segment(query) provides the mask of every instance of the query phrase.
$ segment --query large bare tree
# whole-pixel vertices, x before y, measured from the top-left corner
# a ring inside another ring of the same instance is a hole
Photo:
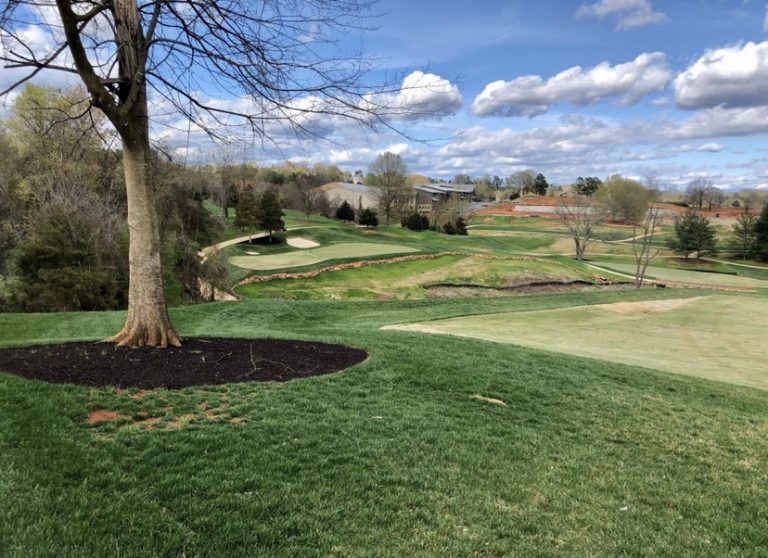
[[[128,313],[123,329],[109,340],[132,347],[179,345],[182,341],[169,320],[161,275],[159,231],[149,167],[150,153],[148,100],[163,104],[184,116],[195,126],[215,135],[226,125],[239,123],[264,142],[288,127],[299,135],[323,135],[323,124],[337,117],[352,119],[365,126],[388,122],[385,117],[397,114],[402,109],[387,103],[391,93],[386,86],[373,90],[360,85],[367,64],[362,56],[344,58],[336,47],[338,36],[351,29],[360,31],[366,0],[0,0],[0,59],[9,69],[29,69],[7,92],[40,73],[54,70],[78,76],[88,90],[91,108],[102,112],[120,136],[128,206],[130,287]],[[25,40],[31,27],[47,35],[46,45],[34,46]],[[233,103],[212,99],[215,93]]]

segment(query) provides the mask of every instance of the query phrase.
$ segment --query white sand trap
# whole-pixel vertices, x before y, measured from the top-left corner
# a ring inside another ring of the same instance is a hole
[[[259,252],[253,251],[246,251],[245,253],[249,255],[259,255]]]
[[[297,248],[303,249],[314,248],[320,246],[320,244],[314,241],[305,238],[299,237],[292,237],[287,239],[287,244],[292,247]]]
[[[631,302],[621,302],[606,304],[595,305],[592,307],[627,315],[652,314],[668,312],[688,305],[707,297],[692,297],[694,298],[674,299],[645,301]]]

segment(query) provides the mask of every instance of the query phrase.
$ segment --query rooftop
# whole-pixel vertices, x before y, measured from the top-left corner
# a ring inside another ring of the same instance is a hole
[[[455,193],[470,194],[474,192],[475,188],[474,184],[458,184],[436,183],[430,183],[428,184],[420,184],[413,187],[418,190],[430,193],[450,194]]]

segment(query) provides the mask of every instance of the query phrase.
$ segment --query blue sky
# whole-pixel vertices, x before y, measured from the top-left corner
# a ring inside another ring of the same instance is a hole
[[[671,186],[682,187],[695,178],[706,177],[722,188],[768,187],[767,123],[759,120],[768,116],[768,35],[765,30],[766,6],[762,3],[738,0],[706,1],[610,0],[579,2],[551,1],[519,2],[395,1],[378,5],[388,12],[377,21],[378,29],[365,35],[364,46],[391,70],[407,73],[420,67],[457,85],[463,101],[453,114],[442,119],[408,124],[406,133],[421,138],[454,138],[434,145],[411,142],[388,135],[370,139],[371,145],[350,146],[332,157],[343,166],[365,166],[369,151],[396,146],[412,170],[447,179],[460,172],[506,176],[525,167],[541,171],[557,183],[567,183],[579,176],[619,173],[640,178],[653,171]],[[491,82],[506,82],[507,95],[499,94],[480,111],[476,100]],[[552,77],[580,66],[580,80]],[[539,87],[522,87],[525,76],[536,76]],[[591,71],[602,66],[606,75],[595,79]],[[679,78],[699,62],[698,72]],[[704,100],[698,89],[707,90],[710,98]],[[729,99],[742,99],[729,109]],[[743,126],[733,126],[741,118],[747,120]]]
[[[768,22],[765,3],[748,0],[638,0],[530,1],[382,0],[372,10],[380,14],[365,23],[376,28],[363,33],[337,37],[342,47],[360,48],[376,67],[367,78],[372,82],[395,75],[404,89],[386,99],[399,108],[431,115],[395,118],[389,123],[401,133],[385,128],[368,133],[339,119],[317,118],[303,122],[328,138],[322,141],[306,140],[279,129],[268,130],[274,141],[236,148],[259,166],[285,161],[334,163],[347,170],[366,169],[378,153],[388,150],[400,153],[411,171],[449,180],[458,174],[506,176],[529,167],[559,184],[570,183],[579,176],[607,176],[615,172],[640,179],[653,172],[669,187],[683,188],[693,179],[706,178],[722,189],[768,188]],[[218,152],[200,131],[166,112],[167,107],[155,99],[152,139],[191,161],[215,160]],[[248,103],[241,97],[202,92],[223,106],[240,107]],[[23,36],[42,50],[51,47],[52,38],[31,30]],[[14,73],[0,69],[0,86],[13,81]],[[40,75],[42,82],[61,85],[61,76]],[[243,137],[235,130],[233,140]]]

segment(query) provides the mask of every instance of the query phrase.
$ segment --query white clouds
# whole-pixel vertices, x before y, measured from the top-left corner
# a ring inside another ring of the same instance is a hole
[[[723,145],[715,142],[709,142],[699,147],[697,151],[703,152],[707,152],[714,153],[722,151],[726,148]]]
[[[746,136],[764,133],[768,133],[768,107],[758,107],[734,109],[727,109],[719,107],[695,113],[692,117],[682,121],[668,121],[661,124],[656,124],[658,136],[662,139],[673,140]]]
[[[415,120],[423,118],[435,118],[453,114],[463,105],[463,99],[457,86],[446,79],[434,74],[415,71],[405,77],[397,93],[388,93],[371,95],[365,98],[362,108],[399,120]]]
[[[613,17],[617,18],[616,30],[626,30],[647,25],[663,23],[668,19],[664,13],[655,11],[649,0],[599,0],[591,4],[582,4],[576,12],[576,17],[595,17],[601,19],[607,17]]]
[[[607,62],[603,62],[592,68],[586,70],[579,66],[574,66],[546,80],[534,75],[523,76],[510,81],[496,81],[487,85],[474,101],[471,108],[472,113],[479,116],[499,115],[532,117],[547,112],[551,104],[568,102],[578,105],[587,105],[607,96],[620,96],[622,104],[634,104],[642,95],[663,89],[671,76],[663,52],[642,53],[632,61],[612,66]]]
[[[768,42],[757,43],[749,42],[745,44],[708,51],[693,64],[680,74],[674,81],[675,101],[679,107],[687,109],[696,109],[722,106],[726,108],[758,106],[768,105]]]
[[[413,117],[436,115],[452,114],[462,106],[463,100],[458,87],[449,81],[435,74],[414,71],[404,78],[397,101],[397,105],[402,108],[405,112]]]

